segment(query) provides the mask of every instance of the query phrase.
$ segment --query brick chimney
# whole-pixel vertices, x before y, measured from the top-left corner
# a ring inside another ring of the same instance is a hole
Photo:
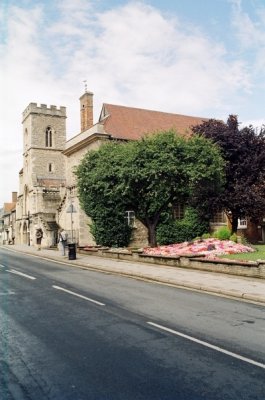
[[[85,131],[93,126],[93,94],[92,92],[88,92],[86,91],[80,98],[80,110],[81,128],[81,132]]]
[[[15,202],[13,203],[17,202],[17,192],[12,192],[12,202]]]

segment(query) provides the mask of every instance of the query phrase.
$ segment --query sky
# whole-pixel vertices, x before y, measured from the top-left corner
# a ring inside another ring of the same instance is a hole
[[[236,114],[242,126],[251,124],[259,129],[265,121],[265,0],[145,0],[137,1],[115,0],[66,0],[59,2],[52,0],[0,0],[0,169],[0,207],[6,202],[11,202],[11,193],[19,190],[18,174],[23,165],[22,148],[23,140],[22,113],[31,102],[50,105],[65,106],[67,110],[67,139],[80,132],[79,97],[84,93],[86,80],[88,90],[94,93],[94,123],[98,120],[102,104],[108,103],[195,116],[227,120],[229,114]]]

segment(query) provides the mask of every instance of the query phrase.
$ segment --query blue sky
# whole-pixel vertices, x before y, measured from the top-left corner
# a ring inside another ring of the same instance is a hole
[[[18,191],[18,173],[22,166],[22,135],[21,114],[30,102],[67,106],[67,138],[79,133],[79,98],[84,90],[83,80],[87,80],[88,89],[94,93],[94,121],[98,118],[101,106],[104,102],[197,116],[222,119],[226,120],[229,114],[237,114],[242,126],[250,123],[259,128],[265,121],[265,78],[265,0],[148,0],[136,1],[114,0],[65,0],[61,2],[30,0],[1,0],[0,7],[0,108],[1,155],[0,204],[10,201],[12,191]]]

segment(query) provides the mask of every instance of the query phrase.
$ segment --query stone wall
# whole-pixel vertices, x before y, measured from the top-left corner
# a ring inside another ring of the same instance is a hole
[[[141,252],[143,251],[118,250],[111,250],[103,248],[92,248],[86,250],[80,249],[79,252],[120,260],[135,261],[158,265],[162,265],[166,266],[208,271],[213,272],[225,273],[231,275],[241,276],[265,279],[265,260],[257,261],[245,261],[222,259],[210,260],[202,257],[182,256],[177,256],[173,257],[167,256],[162,256],[146,255]]]
[[[133,229],[131,240],[129,245],[131,248],[135,248],[144,247],[148,246],[148,233],[147,229],[139,220],[135,220],[135,225]]]

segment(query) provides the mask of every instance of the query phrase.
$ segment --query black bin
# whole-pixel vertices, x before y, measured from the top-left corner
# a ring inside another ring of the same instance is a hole
[[[69,243],[68,246],[68,259],[71,260],[75,260],[76,258],[76,244],[74,243]]]

